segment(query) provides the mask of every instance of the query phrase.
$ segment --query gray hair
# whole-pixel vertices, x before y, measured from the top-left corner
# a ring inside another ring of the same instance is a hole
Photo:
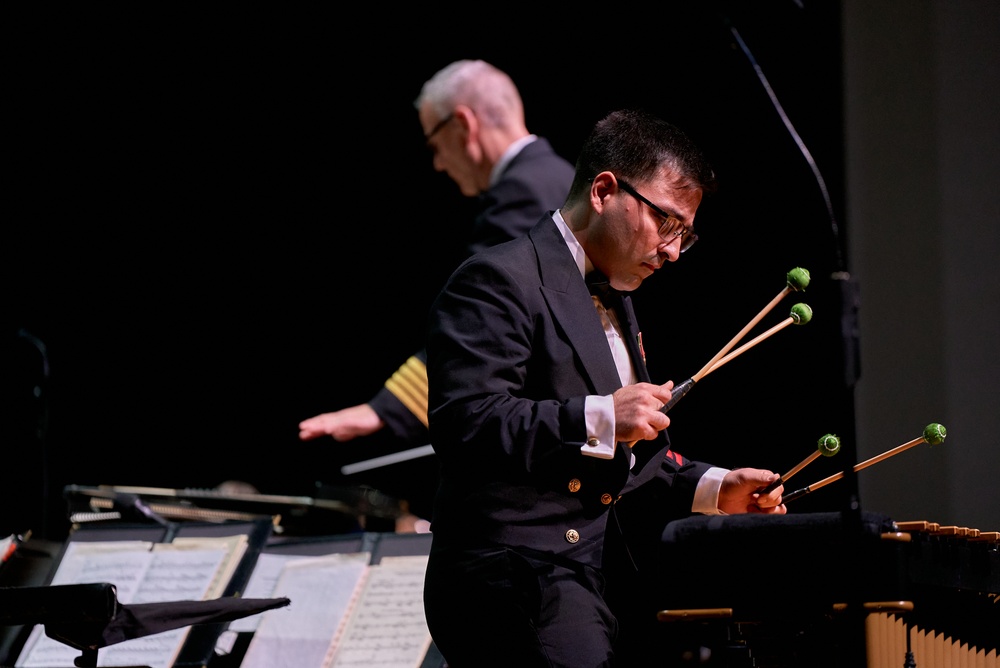
[[[439,118],[445,118],[458,104],[470,107],[485,126],[506,127],[512,118],[519,124],[523,124],[524,115],[522,99],[514,82],[505,72],[482,60],[470,60],[466,59],[453,62],[440,70],[424,83],[413,105],[419,110],[425,105],[429,106]]]

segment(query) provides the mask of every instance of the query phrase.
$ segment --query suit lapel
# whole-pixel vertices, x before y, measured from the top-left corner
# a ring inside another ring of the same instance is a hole
[[[614,306],[633,367],[640,382],[651,382],[645,363],[644,351],[641,347],[641,334],[635,317],[630,295],[626,293],[616,292],[616,302]]]
[[[584,370],[593,392],[600,395],[609,394],[621,387],[621,382],[598,315],[594,306],[588,289],[555,223],[549,218],[543,223],[528,233],[538,256],[542,295],[548,305],[554,320],[565,334],[570,344],[582,360]]]

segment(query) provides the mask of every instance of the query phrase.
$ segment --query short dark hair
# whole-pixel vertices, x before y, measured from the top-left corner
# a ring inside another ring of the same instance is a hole
[[[659,169],[664,166],[670,167],[686,182],[681,187],[699,188],[706,193],[714,192],[718,186],[715,175],[704,154],[682,130],[664,120],[645,111],[625,109],[612,112],[596,123],[580,151],[576,164],[576,170],[569,197],[574,200],[586,191],[596,175],[604,171],[610,171],[627,181],[641,182],[656,176]]]

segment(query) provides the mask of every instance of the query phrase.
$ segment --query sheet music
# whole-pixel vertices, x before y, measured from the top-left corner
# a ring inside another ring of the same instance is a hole
[[[342,630],[332,645],[322,668],[419,668],[431,642],[424,614],[422,593],[427,556],[410,556],[386,557],[377,565],[371,567],[359,597]]]
[[[78,584],[107,582],[115,585],[117,599],[121,602],[127,602],[133,598],[151,562],[151,553],[154,543],[146,541],[109,541],[107,542],[70,542],[51,581],[51,585]]]
[[[217,576],[227,557],[233,554],[235,543],[228,537],[224,539],[198,539],[198,543],[163,544],[138,541],[70,542],[52,580],[52,584],[79,584],[106,582],[115,584],[118,601],[122,604],[160,602],[183,600],[203,600],[217,581]],[[144,665],[153,668],[170,668],[179,652],[188,633],[189,626],[123,642],[98,649],[98,666]],[[15,665],[19,668],[43,668],[72,666],[80,651],[45,635],[43,625],[35,625]]]
[[[320,668],[331,642],[353,602],[356,592],[368,573],[371,553],[334,554],[317,557],[296,557],[282,562],[272,561],[266,565],[271,568],[276,564],[282,565],[279,577],[269,597],[289,597],[291,605],[262,613],[260,622],[241,663],[240,668]]]
[[[300,555],[280,554],[273,554],[264,552],[260,554],[256,562],[252,573],[242,594],[243,598],[271,598],[275,596],[274,592],[282,570],[287,563],[293,560],[301,560],[311,558]],[[264,615],[249,616],[230,622],[227,630],[236,633],[256,631]]]
[[[153,549],[184,550],[207,550],[214,551],[220,549],[224,550],[223,557],[207,589],[203,595],[201,600],[211,600],[221,597],[225,591],[248,548],[249,540],[247,535],[242,533],[229,536],[195,537],[178,537],[168,544],[157,544]],[[170,599],[174,600],[200,600],[198,599]]]

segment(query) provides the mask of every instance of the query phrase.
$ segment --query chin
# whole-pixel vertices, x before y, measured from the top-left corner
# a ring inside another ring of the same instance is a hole
[[[622,287],[617,289],[624,292],[628,292],[632,291],[636,289],[640,286],[644,279],[644,277],[640,276],[634,276],[625,281]],[[652,274],[650,272],[647,276]]]

